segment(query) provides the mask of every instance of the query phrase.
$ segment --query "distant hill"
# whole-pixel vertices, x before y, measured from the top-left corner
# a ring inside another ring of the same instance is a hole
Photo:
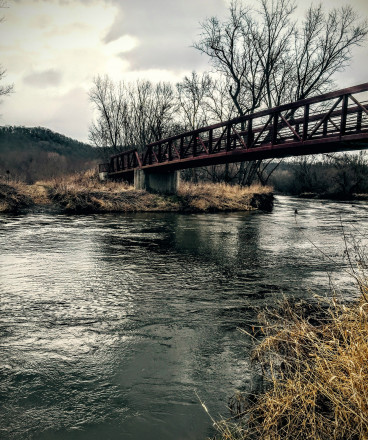
[[[4,126],[0,128],[0,176],[8,175],[8,170],[10,177],[22,180],[31,183],[37,180],[46,179],[81,171],[94,167],[101,161],[99,158],[99,150],[89,145],[70,138],[46,128],[38,127]]]

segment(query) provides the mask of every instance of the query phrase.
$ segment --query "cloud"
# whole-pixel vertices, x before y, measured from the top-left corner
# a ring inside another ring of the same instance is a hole
[[[6,18],[0,25],[0,39],[1,63],[7,71],[6,81],[15,85],[15,93],[3,100],[0,111],[3,116],[1,123],[47,126],[82,140],[86,140],[89,122],[92,118],[92,108],[88,101],[88,91],[92,84],[92,78],[98,74],[107,74],[114,80],[134,81],[138,78],[146,78],[154,81],[167,80],[175,83],[193,70],[199,71],[208,69],[208,58],[190,47],[200,34],[200,22],[211,16],[225,16],[229,0],[29,0],[8,0],[9,8],[0,11]],[[366,81],[367,61],[367,45],[355,50],[351,67],[337,77],[338,87],[345,87]],[[350,0],[350,4],[358,11],[362,18],[368,15],[367,0]],[[323,5],[327,8],[346,4],[346,0],[324,0]],[[297,0],[300,18],[310,1]],[[258,0],[243,0],[255,5]]]
[[[45,121],[46,126],[56,131],[71,137],[85,141],[87,141],[88,135],[88,127],[91,121],[91,107],[86,90],[81,87],[75,87],[64,94],[57,99],[57,103],[53,111]]]
[[[88,141],[88,129],[91,119],[91,107],[88,97],[87,91],[82,87],[74,87],[62,93],[56,89],[45,91],[31,87],[27,87],[16,91],[11,97],[5,99],[1,109],[2,116],[1,123],[7,125],[42,126],[79,140],[84,141]]]
[[[36,87],[58,86],[61,82],[62,78],[62,72],[53,69],[50,69],[39,72],[34,72],[28,75],[23,78],[23,83]]]
[[[130,62],[132,69],[141,70],[156,68],[172,69],[176,71],[185,69],[191,70],[203,67],[205,61],[194,49],[190,47],[200,32],[200,20],[213,15],[223,15],[227,9],[224,0],[189,0],[183,1],[161,0],[150,1],[144,0],[111,0],[118,9],[115,20],[102,40],[106,43],[110,43],[118,39],[122,36],[128,34],[137,39],[141,44],[122,58]]]
[[[163,46],[159,40],[151,39],[152,40],[127,53],[123,53],[119,54],[121,59],[129,62],[130,69],[137,71],[153,69],[162,69],[171,70],[178,73],[188,70],[200,70],[205,69],[208,65],[208,60],[199,53],[189,46],[178,49],[174,41],[167,41]],[[180,56],[178,56],[178,52],[180,52]]]

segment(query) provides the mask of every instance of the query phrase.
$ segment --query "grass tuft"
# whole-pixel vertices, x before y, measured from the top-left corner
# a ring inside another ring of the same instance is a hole
[[[368,304],[366,300],[368,291],[367,284],[361,282],[359,287],[362,295],[360,300],[353,304],[347,305],[341,304],[334,300],[327,308],[321,303],[307,313],[286,300],[277,313],[264,312],[260,318],[261,322],[260,330],[265,338],[253,349],[252,360],[261,367],[264,383],[264,391],[253,396],[253,401],[241,395],[233,405],[233,418],[216,423],[219,434],[216,439],[230,440],[243,439],[293,440],[297,439],[310,440],[344,439],[361,440],[368,438]]]
[[[273,201],[272,188],[259,185],[253,185],[249,187],[243,187],[236,185],[231,185],[223,183],[206,183],[194,184],[185,182],[180,185],[178,194],[182,199],[185,206],[188,210],[199,211],[236,211],[258,209],[271,210],[273,205]]]
[[[20,211],[26,208],[33,206],[34,202],[32,198],[25,191],[25,185],[17,182],[10,182],[4,183],[0,182],[0,212],[7,213],[15,213]]]
[[[102,212],[128,212],[151,211],[171,211],[178,210],[180,205],[171,198],[148,193],[145,191],[135,190],[134,187],[124,182],[116,182],[112,181],[100,182],[94,172],[89,171],[87,172],[74,175],[64,178],[59,178],[49,182],[42,182],[49,190],[49,196],[52,201],[57,203],[67,212],[77,213]]]

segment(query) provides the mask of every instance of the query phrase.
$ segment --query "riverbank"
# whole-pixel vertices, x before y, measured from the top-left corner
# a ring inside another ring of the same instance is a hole
[[[350,194],[340,193],[323,193],[307,192],[303,192],[305,193],[301,193],[297,196],[300,198],[313,199],[323,199],[341,201],[367,201],[368,199],[368,194],[360,194],[354,193]]]
[[[262,312],[257,332],[263,336],[262,342],[257,343],[252,353],[252,363],[256,366],[258,387],[262,376],[261,386],[255,394],[253,389],[248,396],[241,394],[234,396],[230,401],[231,419],[213,423],[219,433],[215,440],[278,439],[289,440],[300,438],[307,440],[322,439],[353,439],[362,440],[368,438],[368,408],[367,404],[368,386],[368,287],[367,280],[358,280],[361,298],[350,305],[339,303],[334,299],[328,306],[322,302],[315,304],[292,304],[287,300],[276,310]]]
[[[245,211],[258,210],[271,211],[273,204],[273,197],[272,188],[255,185],[251,187],[244,187],[221,184],[192,184],[183,182],[177,195],[169,195],[152,194],[145,191],[136,190],[125,183],[117,182],[100,182],[93,171],[62,178],[39,182],[33,185],[10,182],[0,184],[0,212],[20,212],[37,209],[41,207],[70,213],[145,212],[200,212]]]

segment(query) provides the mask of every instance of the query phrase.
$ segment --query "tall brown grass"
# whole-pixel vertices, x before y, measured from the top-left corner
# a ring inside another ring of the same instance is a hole
[[[255,400],[251,401],[243,395],[237,398],[237,404],[233,406],[233,418],[214,423],[219,433],[216,439],[231,440],[246,439],[279,440],[283,439],[324,440],[330,439],[351,440],[362,440],[368,438],[368,293],[367,278],[358,279],[361,296],[357,302],[348,305],[338,302],[334,299],[327,309],[321,302],[306,314],[301,307],[297,307],[286,300],[277,313],[265,311],[260,318],[261,325],[259,329],[265,338],[253,349],[252,360],[261,366],[266,389],[255,396]]]
[[[107,181],[101,182],[98,180],[97,173],[93,170],[83,173],[79,173],[71,176],[55,179],[41,183],[47,187],[49,191],[49,196],[52,201],[60,205],[65,211],[74,213],[103,212],[128,212],[151,211],[173,211],[178,210],[179,206],[173,199],[149,193],[145,191],[135,190],[134,187],[124,182]]]
[[[189,209],[201,211],[232,211],[258,209],[263,209],[268,210],[272,208],[273,200],[272,188],[259,185],[253,185],[249,187],[243,187],[236,185],[231,185],[223,183],[202,183],[196,184],[183,182],[180,186],[178,194],[182,198],[184,203]]]
[[[65,210],[73,212],[91,212],[160,211],[200,212],[264,209],[271,210],[273,201],[272,189],[268,187],[256,186],[245,188],[223,184],[199,184],[181,183],[178,194],[170,196],[150,193],[140,190],[136,190],[127,183],[110,181],[100,182],[92,170],[86,173],[81,173],[65,178],[60,178],[41,183],[49,188],[50,198],[61,205]]]
[[[0,212],[9,213],[17,212],[30,207],[34,205],[34,199],[28,195],[25,190],[25,185],[21,183],[6,180],[0,182]]]
[[[34,204],[39,205],[58,205],[63,211],[76,213],[101,212],[134,212],[141,211],[151,212],[157,211],[168,212],[172,211],[181,212],[206,212],[250,210],[258,209],[265,210],[272,210],[273,200],[272,188],[257,185],[246,188],[222,184],[199,184],[181,183],[179,190],[177,195],[166,195],[154,194],[139,190],[135,190],[133,186],[123,182],[109,181],[99,182],[97,170],[88,171],[44,181],[39,181],[32,185],[28,185],[18,182],[10,182],[6,197],[7,203],[8,209],[10,205],[15,209],[17,205],[16,198],[9,198],[11,192],[21,195]],[[20,207],[22,200],[18,198]],[[0,194],[0,204],[2,199]]]

